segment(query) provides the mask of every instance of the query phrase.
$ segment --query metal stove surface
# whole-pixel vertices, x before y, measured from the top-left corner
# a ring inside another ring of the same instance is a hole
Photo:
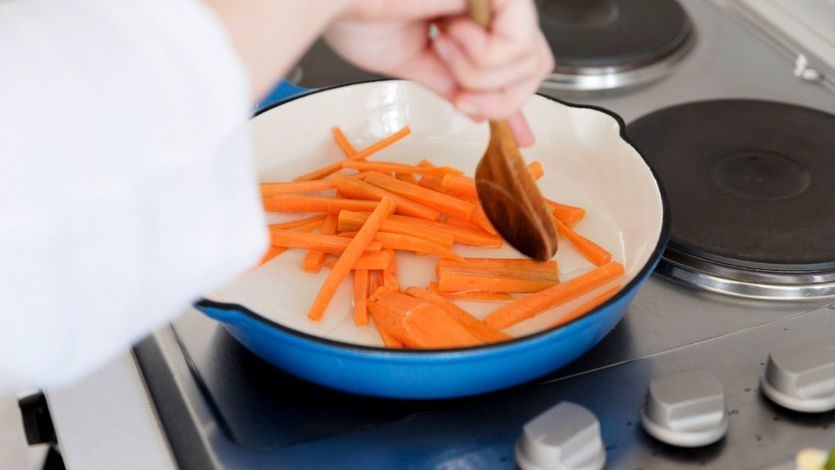
[[[600,420],[610,468],[663,468],[704,465],[714,468],[758,468],[788,465],[794,453],[804,447],[829,448],[835,441],[835,414],[801,415],[772,406],[758,391],[758,378],[770,347],[835,331],[835,311],[825,307],[826,302],[771,302],[737,299],[695,290],[653,277],[644,285],[623,321],[596,348],[568,367],[537,382],[486,396],[439,402],[390,402],[348,396],[290,379],[241,348],[216,323],[192,311],[138,346],[135,353],[177,459],[182,467],[361,468],[514,468],[513,446],[525,422],[561,400],[575,401],[593,411]],[[611,108],[629,121],[655,109],[682,102],[720,97],[757,98],[791,102],[831,112],[835,111],[835,96],[817,84],[798,81],[792,74],[793,64],[714,4],[701,0],[682,1],[696,26],[697,43],[669,77],[646,87],[603,96],[559,96]],[[701,450],[685,451],[657,443],[641,431],[638,416],[650,378],[672,372],[699,369],[708,370],[724,383],[731,420],[729,435],[719,443]],[[302,85],[313,87],[370,77],[343,64],[318,45],[301,61]]]

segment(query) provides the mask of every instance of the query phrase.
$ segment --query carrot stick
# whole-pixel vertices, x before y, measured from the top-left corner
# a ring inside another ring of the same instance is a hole
[[[369,284],[368,297],[373,296],[377,290],[381,287],[383,282],[382,273],[382,269],[378,270],[369,270]],[[386,251],[380,251],[383,253],[389,253]]]
[[[263,183],[259,184],[260,193],[262,198],[265,198],[279,194],[317,192],[333,189],[334,187],[333,181],[329,179],[320,179],[318,180],[312,180],[296,182],[278,183]]]
[[[271,229],[293,229],[298,227],[305,226],[313,222],[318,222],[319,224],[315,226],[317,227],[322,224],[326,219],[328,215],[321,215],[307,218],[288,222],[274,224],[270,224],[269,227]]]
[[[480,271],[491,273],[496,273],[504,276],[515,277],[526,277],[531,275],[538,276],[544,274],[549,275],[549,279],[557,280],[558,267],[556,260],[551,260],[544,262],[538,262],[530,259],[522,258],[464,258],[464,261],[439,260],[437,265],[438,271],[449,269]]]
[[[303,260],[302,267],[305,272],[314,273],[318,273],[321,269],[323,263],[327,255],[325,251],[313,249],[309,249],[306,254]],[[336,233],[337,223],[337,218],[334,214],[329,214],[320,229],[320,233],[324,235],[332,235]]]
[[[341,163],[335,163],[313,171],[309,173],[299,176],[293,179],[293,181],[302,181],[317,180],[322,179],[332,174],[337,172],[342,169]]]
[[[558,327],[584,315],[604,303],[623,287],[619,285],[605,291],[572,311],[558,318],[550,327],[551,328]]]
[[[304,219],[300,221],[295,221],[282,224],[275,224],[270,226],[271,230],[274,227],[285,227],[290,226],[300,232],[310,232],[321,225],[323,221],[320,216],[307,219]],[[258,265],[262,265],[284,253],[288,249],[285,247],[271,245],[260,261]]]
[[[396,273],[396,258],[395,254],[393,250],[388,250],[391,255],[389,264],[383,271],[383,286],[388,289],[399,291],[400,288]]]
[[[395,177],[400,180],[415,184],[419,183],[418,182],[414,175],[406,173],[395,173]]]
[[[409,126],[405,126],[404,128],[382,139],[351,156],[349,158],[356,160],[360,160],[365,159],[371,155],[387,147],[411,133],[411,130]]]
[[[492,247],[498,247],[502,246],[502,240],[498,237],[485,232],[469,222],[462,222],[460,226],[451,223],[453,219],[448,219],[446,223],[399,215],[391,215],[384,224],[383,231],[397,233],[406,233],[433,241],[433,240],[445,246],[449,235],[453,238],[453,242],[471,246]],[[345,231],[358,222],[366,219],[367,213],[348,211],[341,211],[340,216],[340,228],[344,222]],[[404,227],[412,227],[409,233],[403,231]],[[437,235],[438,238],[429,238]]]
[[[392,173],[409,174],[416,174],[442,176],[451,173],[450,169],[445,168],[413,166],[411,165],[392,162],[371,162],[351,160],[347,160],[342,163],[343,168],[349,169],[353,169],[361,171],[374,171],[386,174]]]
[[[392,349],[403,349],[404,344],[389,334],[385,330],[378,327],[377,329],[381,337],[385,347]]]
[[[465,291],[461,292],[441,292],[440,295],[449,300],[460,301],[485,302],[507,302],[515,300],[515,297],[507,293],[485,292],[468,292]]]
[[[271,240],[271,245],[276,246],[290,248],[311,248],[318,249],[332,253],[342,253],[349,245],[352,239],[339,236],[308,233],[302,231],[290,230],[270,230]],[[379,251],[382,246],[380,242],[371,242],[366,249],[368,251]]]
[[[336,126],[331,128],[333,138],[337,144],[343,152],[347,158],[352,158],[352,156],[356,155],[357,151],[351,143],[349,142],[340,128]]]
[[[470,221],[466,221],[461,219],[459,219],[452,217],[447,217],[444,223],[451,225],[468,228],[476,230],[483,230],[479,226]]]
[[[467,197],[473,199],[477,198],[477,192],[474,179],[466,176],[460,175],[449,174],[442,177],[441,184],[442,188],[449,193]],[[536,181],[544,174],[541,163],[536,160],[528,164],[528,170]]]
[[[368,325],[367,298],[368,286],[369,278],[368,271],[363,269],[358,269],[354,271],[354,321],[357,326]]]
[[[470,221],[478,226],[490,234],[497,235],[497,232],[489,220],[480,202],[477,202],[474,212]]]
[[[336,214],[341,210],[366,211],[372,211],[377,205],[377,201],[358,200],[342,198],[334,198],[294,195],[276,195],[268,198],[263,201],[264,209],[271,212],[325,212]]]
[[[384,198],[374,210],[356,236],[351,240],[334,267],[329,273],[309,311],[308,318],[315,321],[321,320],[329,303],[338,287],[350,273],[357,261],[373,241],[374,237],[383,221],[395,210],[396,203],[388,198]]]
[[[407,332],[405,324],[405,315],[391,310],[372,300],[367,303],[367,309],[379,331],[393,338],[404,346],[413,347],[420,347],[413,342]],[[387,338],[382,336],[385,343]]]
[[[608,263],[612,258],[612,254],[603,248],[587,238],[575,232],[556,218],[554,218],[555,224],[559,233],[566,237],[577,250],[589,261],[598,266]]]
[[[262,257],[258,264],[260,266],[268,262],[278,256],[284,253],[288,249],[283,247],[270,246]]]
[[[451,248],[455,240],[454,236],[439,230],[393,219],[396,216],[392,216],[383,223],[380,231],[391,233],[398,233],[415,236],[421,238],[437,243],[447,248]],[[338,228],[340,232],[346,232],[356,230],[360,227],[367,217],[367,214],[348,211],[341,211],[339,215],[338,224]],[[421,219],[411,219],[414,220],[423,220]]]
[[[585,210],[579,207],[561,204],[553,201],[546,198],[545,201],[548,206],[552,209],[552,215],[569,227],[572,227],[583,218],[585,214]]]
[[[405,291],[410,295],[430,302],[445,310],[450,316],[461,324],[477,337],[485,342],[495,342],[510,339],[510,336],[506,334],[488,326],[457,305],[438,294],[427,290],[414,287],[410,287]]]
[[[449,215],[465,219],[469,219],[473,215],[474,208],[473,204],[420,186],[401,181],[389,176],[380,173],[370,172],[366,178],[367,183],[377,186]]]
[[[497,273],[475,271],[455,270],[440,270],[438,277],[438,287],[441,292],[478,291],[504,293],[525,293],[538,292],[557,284],[556,279],[549,279],[544,274],[541,278],[531,277],[527,278],[503,276]]]
[[[409,311],[405,316],[405,325],[407,333],[413,341],[423,348],[453,348],[477,345],[485,343],[451,316],[443,308],[431,303],[424,303]]]
[[[380,251],[366,251],[359,259],[356,264],[354,269],[371,271],[378,270],[384,270],[390,265],[393,254],[388,250],[382,250]],[[335,266],[336,260],[334,260],[323,264],[323,267],[332,268]]]
[[[464,258],[441,245],[418,237],[396,233],[378,232],[374,238],[380,242],[384,248],[397,250],[408,251],[419,253],[427,253],[434,254],[440,257],[445,258],[459,260]]]
[[[601,286],[624,273],[622,264],[615,262],[610,262],[591,271],[576,277],[568,281],[549,288],[542,291],[517,300],[501,307],[488,315],[484,320],[486,324],[497,329],[503,329],[534,316],[543,311],[574,299]]]
[[[354,178],[346,177],[342,175],[335,175],[333,179],[337,189],[342,193],[352,198],[379,200],[386,197],[391,199],[397,203],[397,209],[401,214],[413,216],[430,220],[436,220],[440,216],[439,212],[431,208],[384,189]]]

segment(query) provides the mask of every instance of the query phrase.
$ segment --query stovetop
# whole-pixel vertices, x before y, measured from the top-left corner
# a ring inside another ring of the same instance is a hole
[[[835,442],[835,432],[826,430],[835,422],[835,413],[803,415],[774,406],[758,392],[758,378],[771,346],[835,331],[835,313],[826,300],[806,302],[773,302],[739,299],[696,290],[653,276],[641,288],[623,321],[597,347],[563,370],[533,383],[489,395],[446,401],[418,402],[390,401],[350,396],[296,380],[275,369],[242,348],[219,325],[193,310],[136,347],[136,356],[179,464],[183,467],[366,468],[514,468],[513,446],[525,422],[563,399],[579,403],[598,415],[610,468],[663,468],[704,465],[714,468],[758,468],[788,465],[796,452],[805,447],[830,448]],[[589,103],[612,109],[629,122],[653,110],[683,102],[717,98],[753,98],[784,101],[835,113],[835,95],[819,84],[800,81],[792,74],[794,66],[735,17],[709,1],[689,0],[682,2],[695,27],[696,43],[669,76],[650,85],[600,94],[547,93],[572,101]],[[640,430],[639,414],[650,378],[685,370],[708,370],[724,384],[731,429],[724,440],[702,449],[686,451],[658,443]],[[302,86],[315,87],[373,77],[349,67],[318,43],[300,63]]]

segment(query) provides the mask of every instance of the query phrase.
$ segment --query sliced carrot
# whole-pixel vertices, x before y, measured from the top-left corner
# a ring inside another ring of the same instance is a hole
[[[331,253],[342,253],[351,243],[352,239],[339,236],[308,233],[296,230],[286,230],[270,229],[271,245],[289,248],[308,248],[319,249]],[[378,251],[382,248],[382,244],[378,242],[372,242],[366,248],[367,251]]]
[[[309,311],[308,318],[315,321],[321,320],[329,303],[338,287],[350,273],[357,261],[372,242],[381,224],[396,209],[396,203],[388,198],[384,198],[376,207],[356,236],[350,240],[349,244],[342,254],[334,267],[329,273]]]
[[[544,273],[540,279],[532,276],[527,278],[504,276],[498,273],[449,269],[438,272],[438,287],[441,292],[475,291],[482,292],[513,293],[527,293],[538,292],[557,284],[557,279],[548,279]]]
[[[484,211],[484,209],[480,202],[477,202],[475,210],[470,221],[484,230],[490,234],[497,235],[497,231],[495,229]]]
[[[299,221],[295,221],[282,224],[274,224],[270,226],[271,230],[274,227],[290,227],[299,232],[310,232],[314,230],[322,224],[324,220],[320,217],[312,217],[314,218],[304,219]],[[278,246],[274,246],[271,244],[267,251],[260,261],[258,265],[262,265],[284,253],[289,248]]]
[[[337,144],[343,152],[347,158],[351,158],[358,153],[357,151],[351,143],[347,139],[342,131],[339,127],[334,126],[331,129],[333,137]]]
[[[431,240],[430,236],[445,234],[452,237],[454,242],[466,245],[486,247],[499,247],[503,244],[501,238],[487,233],[468,222],[461,222],[460,226],[451,222],[458,219],[449,219],[445,222],[440,222],[399,215],[391,215],[384,225],[384,231],[398,233],[405,233],[401,229],[407,226],[413,227],[412,232],[407,233]],[[367,216],[367,213],[344,211],[340,213],[340,220],[345,219],[346,228]],[[440,237],[434,240],[445,247],[446,237]],[[391,221],[396,223],[391,225],[387,223]]]
[[[260,260],[258,264],[259,266],[264,264],[277,257],[284,253],[288,249],[284,247],[269,246],[267,250]]]
[[[303,260],[302,267],[305,272],[314,273],[318,273],[321,269],[323,263],[328,254],[325,251],[313,249],[309,249]],[[337,225],[337,216],[333,214],[329,214],[327,218],[321,226],[320,233],[324,235],[332,235],[336,233]]]
[[[574,299],[601,286],[623,274],[624,270],[622,264],[615,262],[611,262],[563,283],[517,300],[501,307],[488,315],[484,320],[486,324],[497,329],[503,329],[534,316],[543,311]]]
[[[447,217],[444,223],[451,225],[469,228],[477,230],[482,230],[481,227],[470,221],[467,221],[460,219],[452,217]]]
[[[556,260],[551,260],[544,262],[538,262],[534,260],[525,258],[464,258],[464,261],[439,260],[437,266],[438,270],[451,269],[492,272],[511,277],[527,277],[532,274],[538,278],[542,274],[547,274],[549,279],[558,280],[558,268]]]
[[[552,209],[552,215],[569,227],[572,227],[583,218],[585,214],[585,210],[579,207],[561,204],[553,201],[546,198],[545,200],[547,205]]]
[[[354,321],[357,326],[368,325],[367,297],[369,278],[369,271],[362,269],[358,269],[354,271]]]
[[[515,300],[515,297],[507,293],[485,292],[441,292],[440,295],[447,299],[457,301],[488,302],[507,302]]]
[[[450,249],[455,241],[454,236],[438,230],[417,224],[402,221],[391,216],[383,224],[381,231],[392,233],[400,233],[414,236],[435,242]],[[368,214],[348,211],[343,211],[339,213],[338,226],[340,232],[345,232],[357,230],[367,218]],[[423,220],[410,218],[410,220]]]
[[[355,266],[355,269],[360,270],[360,269],[370,271],[386,269],[391,263],[392,253],[388,250],[383,250],[379,251],[367,251],[360,257]],[[329,268],[333,268],[337,260],[334,260],[323,264],[323,267]]]
[[[443,192],[441,185],[441,177],[428,175],[424,175],[417,184],[423,187],[439,192]],[[436,168],[438,167],[425,159],[420,161],[417,165],[421,167],[432,168]]]
[[[368,296],[371,297],[381,287],[383,282],[382,273],[382,269],[378,270],[370,270],[369,275],[369,285]],[[388,253],[388,251],[380,251],[383,253]]]
[[[268,198],[263,201],[264,209],[271,212],[325,212],[336,214],[341,210],[364,211],[372,212],[377,205],[377,201],[359,200],[340,198],[332,198],[311,196],[293,195],[276,195]]]
[[[484,342],[495,342],[510,339],[510,336],[493,328],[488,326],[457,305],[438,294],[425,289],[410,287],[405,291],[410,295],[430,302],[445,310],[448,314]]]
[[[393,250],[389,250],[390,255],[391,253],[389,265],[383,270],[383,286],[388,289],[399,291],[400,288],[396,272],[397,272],[397,267],[396,256]]]
[[[384,189],[355,178],[346,177],[341,175],[335,175],[333,179],[337,189],[342,193],[350,197],[363,199],[380,200],[387,197],[393,200],[397,203],[397,209],[399,213],[413,216],[430,220],[437,220],[441,214],[436,210]]]
[[[395,177],[400,180],[408,182],[415,184],[419,183],[418,182],[414,175],[406,173],[395,173]]]
[[[292,180],[295,181],[302,181],[317,180],[322,179],[328,176],[341,170],[342,168],[341,163],[334,163],[308,173],[297,177]]]
[[[356,160],[364,159],[377,152],[387,147],[411,133],[411,130],[409,126],[405,126],[404,128],[380,140],[360,151],[359,151],[349,158]]]
[[[334,188],[333,180],[327,179],[305,181],[281,183],[260,183],[259,187],[262,198],[265,198],[279,194],[317,192],[329,190]]]
[[[372,298],[367,304],[367,309],[374,322],[381,334],[384,332],[389,336],[393,338],[404,346],[413,347],[420,347],[413,342],[408,334],[405,324],[405,315],[394,311],[376,302]],[[387,340],[384,335],[383,340]]]
[[[473,204],[417,185],[401,181],[389,176],[380,173],[372,172],[366,176],[366,182],[400,195],[404,197],[452,216],[468,219],[472,216],[474,209]]]
[[[319,223],[316,227],[324,222],[328,216],[326,215],[320,215],[316,216],[282,223],[272,224],[268,225],[270,229],[293,229],[298,227],[305,226],[313,222],[317,222]]]
[[[408,251],[419,253],[427,253],[434,254],[440,257],[445,258],[459,260],[463,258],[451,250],[441,245],[418,237],[396,233],[378,232],[374,238],[380,242],[384,248],[397,250]]]
[[[359,170],[360,171],[374,171],[386,174],[392,173],[407,174],[416,174],[440,176],[451,173],[450,169],[433,167],[419,166],[390,162],[371,162],[351,160],[342,162],[343,168]]]
[[[413,342],[424,348],[440,349],[472,346],[485,343],[457,321],[442,308],[432,303],[426,302],[412,309],[403,316],[407,333]]]
[[[560,326],[582,316],[606,302],[610,298],[623,287],[619,285],[605,291],[591,299],[579,307],[568,313],[559,317],[550,327],[555,327]]]
[[[403,349],[404,346],[403,343],[398,340],[394,337],[387,333],[385,329],[377,328],[378,331],[381,337],[385,347],[393,349]]]
[[[600,266],[610,262],[612,258],[612,254],[603,248],[587,238],[575,232],[559,220],[555,218],[555,224],[559,233],[566,237],[571,243],[584,257],[595,265]]]
[[[474,179],[466,176],[460,175],[449,174],[442,177],[441,184],[442,188],[450,193],[466,197],[473,199],[477,198],[477,192]],[[536,160],[528,164],[528,170],[536,181],[544,175],[541,163]]]

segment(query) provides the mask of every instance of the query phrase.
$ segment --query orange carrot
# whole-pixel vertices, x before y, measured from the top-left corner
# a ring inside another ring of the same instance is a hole
[[[464,227],[476,230],[483,230],[479,226],[472,222],[459,219],[452,217],[447,217],[444,223],[461,227]]]
[[[383,232],[406,233],[400,230],[406,227],[412,227],[412,231],[408,233],[432,241],[431,236],[442,235],[434,241],[445,246],[447,238],[442,233],[452,237],[454,242],[466,245],[488,247],[499,247],[503,244],[501,238],[484,232],[476,226],[468,222],[461,222],[460,225],[452,223],[454,219],[448,219],[446,223],[399,215],[393,215],[385,222]],[[346,230],[358,221],[364,220],[368,213],[341,211],[340,216],[340,225],[344,217]],[[388,222],[395,222],[389,226]]]
[[[442,176],[451,173],[450,169],[445,168],[413,166],[412,165],[390,162],[371,162],[351,160],[347,160],[342,163],[343,168],[349,169],[353,169],[361,171],[374,171],[382,173],[416,174]]]
[[[404,137],[410,134],[411,130],[409,126],[405,126],[404,128],[380,140],[366,148],[349,157],[350,158],[356,160],[365,159],[371,155],[389,146]]]
[[[339,236],[316,234],[293,230],[286,230],[270,229],[271,245],[290,248],[310,248],[319,249],[331,253],[342,253],[349,245],[352,239],[346,238]],[[368,251],[379,251],[382,246],[380,242],[371,242],[366,249]]]
[[[397,278],[396,269],[396,256],[393,250],[389,250],[390,255],[391,253],[389,265],[383,270],[383,286],[388,289],[398,291],[400,290],[399,283]]]
[[[539,262],[525,258],[465,258],[463,261],[439,260],[437,266],[438,271],[450,269],[455,270],[462,270],[477,271],[495,273],[505,276],[514,277],[540,277],[545,274],[547,279],[558,280],[558,268],[556,260],[551,260],[544,262]]]
[[[406,173],[395,173],[395,177],[400,180],[408,182],[415,184],[419,183],[418,182],[414,175]]]
[[[302,267],[305,272],[314,273],[318,273],[321,269],[323,263],[327,255],[325,251],[313,249],[309,249],[303,260]],[[324,235],[332,235],[336,233],[337,223],[337,217],[330,213],[327,218],[321,226],[320,233]]]
[[[382,269],[378,270],[369,270],[369,285],[368,296],[371,297],[381,287],[383,282],[382,273]],[[389,253],[386,251],[380,251],[383,253]]]
[[[380,173],[372,172],[366,176],[366,182],[425,205],[452,216],[468,219],[473,215],[474,208],[473,204],[420,186],[401,181],[389,176]]]
[[[558,318],[550,327],[553,328],[567,323],[582,316],[606,302],[611,297],[623,287],[619,285],[605,291],[572,311]]]
[[[276,195],[263,200],[264,210],[272,212],[325,212],[336,214],[341,210],[366,211],[372,211],[377,205],[376,201],[359,200],[340,198],[334,198],[294,195]]]
[[[304,181],[317,180],[322,179],[328,176],[341,170],[342,168],[341,163],[334,163],[313,171],[309,173],[299,176],[293,179],[293,181]]]
[[[430,302],[445,310],[452,318],[461,324],[477,337],[484,342],[495,342],[510,339],[510,336],[506,334],[488,326],[457,305],[437,294],[427,290],[414,287],[410,287],[405,291],[410,295]]]
[[[478,226],[490,234],[497,235],[497,231],[495,229],[484,211],[484,209],[480,202],[477,202],[474,212],[470,221]]]
[[[363,269],[358,269],[354,271],[354,321],[357,326],[368,325],[367,298],[368,286],[369,278],[368,271]]]
[[[413,342],[424,348],[440,349],[473,346],[484,342],[459,323],[442,308],[432,303],[423,303],[404,314],[406,331]]]
[[[438,211],[389,191],[360,180],[340,175],[335,175],[333,179],[337,189],[342,193],[350,197],[364,199],[380,200],[387,197],[396,202],[398,212],[405,215],[409,215],[430,220],[436,220],[441,215]]]
[[[393,338],[401,344],[410,347],[420,347],[412,341],[406,330],[404,314],[393,311],[376,302],[372,298],[367,304],[367,309],[379,331]],[[386,336],[382,336],[385,343],[386,341]]]
[[[323,223],[326,219],[328,215],[321,215],[307,218],[288,222],[274,224],[270,224],[269,227],[271,229],[293,229],[298,227],[305,226],[313,222],[318,222],[317,227]]]
[[[397,250],[417,252],[418,253],[429,253],[434,254],[440,257],[458,260],[463,259],[451,250],[441,245],[418,237],[396,233],[378,232],[374,238],[380,242],[384,248]]]
[[[488,315],[483,321],[488,325],[497,329],[503,329],[534,316],[543,311],[574,299],[601,286],[623,274],[624,270],[622,265],[616,262],[610,262],[591,271],[576,277],[568,281],[546,289],[542,291],[514,301],[501,307]]]
[[[386,269],[391,263],[392,253],[388,250],[383,250],[379,251],[367,251],[360,257],[355,266],[355,269],[360,270],[366,270],[370,271]],[[334,260],[323,264],[323,267],[330,268],[332,269],[336,262],[336,260]]]
[[[477,198],[477,192],[474,179],[461,175],[448,174],[443,176],[441,183],[443,189],[450,193],[466,197],[473,199]],[[536,160],[527,165],[529,171],[536,181],[544,174],[541,163]]]
[[[258,266],[262,265],[279,256],[284,253],[288,249],[283,247],[269,246],[267,250],[259,262]]]
[[[271,230],[275,227],[290,227],[299,232],[310,232],[321,225],[322,225],[323,221],[322,217],[312,217],[314,218],[304,219],[299,221],[295,221],[282,224],[274,224],[270,226]],[[262,265],[284,253],[288,249],[285,247],[271,245],[260,261],[258,265]]]
[[[463,291],[461,292],[441,292],[440,295],[449,300],[460,301],[483,302],[505,302],[512,301],[516,298],[511,295],[506,293],[486,292],[471,292]]]
[[[385,347],[392,349],[403,349],[404,344],[386,332],[385,330],[378,327],[377,329],[381,337]]]
[[[482,292],[511,293],[525,293],[538,292],[557,284],[557,280],[545,274],[540,277],[511,277],[492,272],[459,270],[450,269],[438,271],[438,287],[441,292],[475,291]]]
[[[612,258],[612,254],[589,239],[575,232],[559,220],[555,218],[555,224],[559,233],[566,237],[577,250],[589,261],[598,266],[608,263]]]
[[[317,192],[329,190],[334,188],[333,180],[328,179],[321,179],[317,180],[312,180],[296,182],[278,183],[263,183],[259,184],[261,197],[265,198],[279,194]]]
[[[347,139],[342,131],[339,127],[334,126],[331,129],[333,137],[337,144],[343,152],[347,158],[351,158],[357,154],[357,150],[353,146]]]
[[[545,201],[548,206],[552,209],[552,215],[569,227],[572,227],[583,218],[585,214],[585,210],[579,207],[561,204],[553,201],[546,198]]]
[[[395,210],[396,203],[388,198],[384,198],[374,210],[356,236],[351,240],[334,267],[329,273],[309,311],[308,318],[315,321],[321,320],[329,303],[338,287],[350,273],[357,261],[373,241],[374,237],[383,221]]]
[[[386,220],[381,228],[383,232],[407,234],[435,242],[447,248],[451,248],[455,241],[455,237],[445,232],[417,224],[402,221],[391,216]],[[356,230],[360,227],[367,217],[367,213],[362,213],[347,211],[341,211],[338,220],[338,227],[340,232],[346,232]],[[408,218],[411,220],[419,220],[423,222],[423,219],[418,219]]]

